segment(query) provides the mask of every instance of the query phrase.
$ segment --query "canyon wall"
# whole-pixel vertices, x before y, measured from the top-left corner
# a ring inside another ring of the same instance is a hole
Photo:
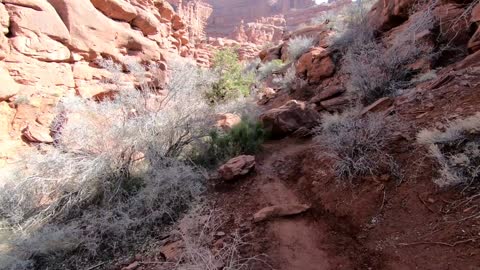
[[[270,17],[275,15],[284,14],[295,9],[303,9],[314,6],[315,2],[312,0],[208,0],[208,2],[213,7],[213,11],[212,15],[208,21],[207,30],[208,36],[215,37],[224,37],[231,36],[233,31],[241,24],[242,20],[246,23],[254,22],[262,17]]]
[[[15,153],[25,146],[38,143],[51,143],[50,130],[54,108],[62,96],[77,95],[86,98],[99,97],[110,89],[100,82],[113,78],[108,71],[98,66],[98,59],[112,59],[116,62],[133,61],[145,63],[157,63],[160,67],[159,74],[153,74],[154,78],[164,78],[165,63],[170,55],[191,56],[193,46],[189,40],[189,30],[181,17],[168,2],[161,0],[18,0],[1,0],[0,6],[0,80],[3,84],[0,88],[0,167]],[[185,17],[193,18],[194,5],[185,9]],[[193,36],[202,34],[193,31]]]

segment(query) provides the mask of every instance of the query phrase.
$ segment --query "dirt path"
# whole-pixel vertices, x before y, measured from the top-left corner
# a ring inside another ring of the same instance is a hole
[[[309,270],[319,270],[330,269],[326,252],[320,248],[319,242],[323,235],[327,231],[322,231],[320,225],[310,221],[305,217],[293,217],[276,219],[268,221],[267,228],[274,236],[276,245],[273,245],[268,252],[269,256],[278,263],[279,270],[292,270],[296,269]],[[287,166],[288,160],[305,151],[310,145],[293,143],[285,144],[276,144],[266,145],[266,159],[260,161],[261,163],[257,168],[257,178],[252,187],[254,189],[258,189],[258,200],[269,205],[290,204],[298,204],[303,203],[292,190],[288,188],[280,177],[282,170],[277,167],[283,165]]]

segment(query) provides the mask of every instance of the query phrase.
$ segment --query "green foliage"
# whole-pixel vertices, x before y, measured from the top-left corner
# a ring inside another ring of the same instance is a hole
[[[250,92],[250,87],[254,80],[254,74],[250,72],[244,72],[244,67],[238,58],[238,56],[234,49],[228,48],[217,51],[213,60],[213,68],[215,72],[219,74],[219,80],[213,84],[212,88],[206,92],[206,98],[211,103],[219,103],[237,98],[241,96],[248,96]]]
[[[256,154],[260,149],[262,144],[267,136],[266,132],[260,122],[247,119],[243,119],[240,123],[234,126],[228,132],[220,132],[214,129],[210,134],[207,149],[203,155],[196,160],[200,163],[207,167],[214,166],[231,158],[243,154]]]

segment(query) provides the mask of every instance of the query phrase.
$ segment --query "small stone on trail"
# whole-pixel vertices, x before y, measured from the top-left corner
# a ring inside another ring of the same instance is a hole
[[[278,205],[266,207],[254,214],[254,221],[255,223],[263,221],[269,219],[273,218],[280,217],[295,215],[305,212],[311,208],[309,205],[301,204],[288,204],[286,205]]]
[[[222,179],[229,181],[239,177],[247,174],[254,168],[255,164],[255,157],[248,155],[242,155],[231,159],[226,163],[219,168],[218,172]]]

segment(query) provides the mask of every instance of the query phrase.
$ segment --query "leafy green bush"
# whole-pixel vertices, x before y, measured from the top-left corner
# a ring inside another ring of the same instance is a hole
[[[219,77],[218,81],[214,83],[211,89],[206,92],[206,98],[211,103],[218,103],[244,96],[244,97],[250,95],[250,87],[254,80],[254,74],[251,72],[245,72],[243,64],[239,61],[237,53],[232,48],[226,48],[218,51],[215,55],[213,61],[213,66],[214,72],[218,73]]]
[[[260,122],[247,119],[243,119],[241,122],[234,126],[229,130],[225,132],[220,132],[214,129],[210,134],[208,142],[207,149],[202,156],[197,159],[201,164],[207,167],[215,166],[219,163],[227,160],[230,158],[243,154],[254,154],[258,152],[267,135],[261,123]]]

